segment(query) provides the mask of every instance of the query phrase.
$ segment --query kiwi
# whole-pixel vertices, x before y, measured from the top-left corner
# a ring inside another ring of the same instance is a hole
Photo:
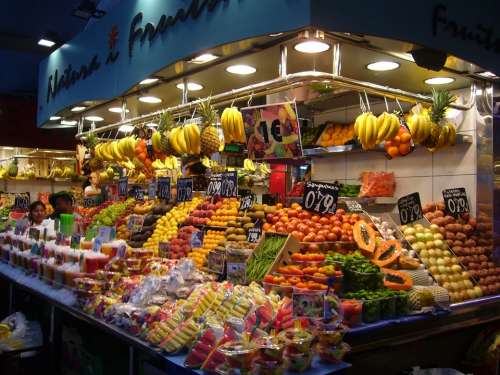
[[[254,227],[254,223],[249,222],[249,223],[244,224],[243,228],[246,230],[247,230]]]
[[[245,224],[253,222],[252,221],[252,219],[248,216],[243,216],[245,217],[241,217],[241,222]]]
[[[264,207],[264,211],[266,214],[270,213],[274,213],[276,212],[276,208],[275,206],[271,206],[265,205]]]
[[[236,234],[231,234],[229,235],[225,238],[229,241],[237,241],[237,239],[238,235]]]
[[[265,212],[261,210],[257,211],[255,213],[255,218],[257,218],[261,219],[265,218]]]
[[[228,228],[227,228],[225,232],[226,236],[228,235],[235,234],[236,234],[236,230],[237,228],[230,227]]]
[[[255,211],[263,211],[264,209],[264,205],[260,204],[257,204],[257,203],[253,205],[252,210]]]
[[[236,241],[246,241],[247,239],[246,235],[236,235],[235,238]]]
[[[246,229],[240,228],[236,228],[236,234],[239,235],[244,235],[246,233],[245,230]]]

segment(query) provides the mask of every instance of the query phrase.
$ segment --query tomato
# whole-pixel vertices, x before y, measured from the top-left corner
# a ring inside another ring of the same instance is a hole
[[[271,228],[271,224],[267,223],[266,222],[263,226],[263,230],[266,231],[267,231]]]
[[[284,215],[280,217],[279,220],[280,221],[284,223],[287,223],[289,220],[288,216]]]
[[[324,217],[321,217],[319,220],[320,223],[324,225],[324,224],[328,224],[330,222],[328,218]]]
[[[303,238],[304,243],[305,242],[314,242],[315,237],[314,234],[309,234],[307,235]]]
[[[298,216],[298,212],[296,210],[292,209],[288,211],[288,216],[291,217],[296,217]]]
[[[342,231],[340,227],[336,226],[333,229],[332,227],[332,231],[338,238],[342,233]]]
[[[279,233],[286,233],[287,231],[286,232],[286,227],[283,225],[277,225],[276,227],[276,231]]]
[[[286,231],[289,233],[293,232],[294,230],[295,232],[296,226],[294,224],[288,223],[286,226]]]
[[[304,238],[304,234],[302,232],[295,230],[296,231],[292,231],[291,234],[297,241],[302,242],[303,238]]]
[[[287,280],[291,283],[289,284],[295,285],[301,282],[301,278],[299,277],[294,277],[296,276],[289,278],[289,280]]]
[[[309,227],[307,225],[303,224],[299,224],[297,227],[297,230],[301,232],[305,235],[307,235],[310,231]]]
[[[319,222],[320,218],[318,215],[315,215],[311,217],[311,220],[314,222]]]
[[[274,276],[272,275],[267,275],[265,276],[263,281],[271,283],[273,283],[274,279]]]
[[[303,211],[304,215],[305,220],[306,219],[310,219],[311,217],[311,216],[310,212],[306,211]]]
[[[326,239],[324,235],[318,234],[314,237],[314,241],[317,242],[322,242],[326,241]]]
[[[338,220],[337,219],[334,223],[334,226],[340,228],[342,227],[342,222]]]
[[[346,213],[344,209],[341,208],[336,210],[336,214],[341,215],[345,215],[345,213]]]
[[[302,259],[302,254],[300,253],[293,253],[291,256],[292,260],[295,261],[301,261]]]
[[[271,222],[275,224],[279,221],[279,217],[275,215],[274,217],[273,215]]]
[[[348,230],[346,229],[351,229],[351,224],[347,222],[346,222],[342,224],[342,228]]]
[[[340,239],[340,240],[345,242],[349,241],[349,237],[347,235],[343,234],[342,235]]]

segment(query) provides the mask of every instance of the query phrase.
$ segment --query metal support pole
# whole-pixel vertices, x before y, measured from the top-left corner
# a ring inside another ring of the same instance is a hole
[[[126,115],[127,107],[125,98],[123,98],[122,102],[121,111],[120,118],[121,116],[121,121],[124,122],[126,118]]]
[[[54,342],[54,334],[55,326],[54,328],[55,320],[54,318],[55,314],[55,309],[54,305],[51,305],[50,308],[50,318],[49,337],[49,343],[53,344]]]
[[[133,346],[129,346],[129,375],[134,375],[134,350]]]
[[[182,104],[184,104],[188,103],[188,83],[186,78],[184,76],[183,81],[182,98]]]
[[[341,74],[341,48],[340,43],[335,43],[332,49],[333,59],[332,63],[333,65],[333,69],[332,74],[335,76],[340,76]]]
[[[9,285],[9,309],[8,307],[9,314],[11,314],[15,311],[13,311],[14,307],[14,286],[12,282],[10,282]]]
[[[286,77],[287,73],[287,46],[285,45],[280,45],[280,56],[279,75],[281,77]]]

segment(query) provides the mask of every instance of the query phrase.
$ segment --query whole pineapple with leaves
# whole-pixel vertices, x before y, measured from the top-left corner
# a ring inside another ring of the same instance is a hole
[[[453,124],[449,123],[445,123],[445,118],[446,112],[452,102],[455,101],[456,97],[446,91],[438,91],[433,89],[432,96],[433,101],[430,110],[429,115],[431,119],[431,128],[429,137],[425,141],[424,145],[432,152],[449,145],[455,145],[456,130]]]
[[[212,105],[211,104],[210,100],[201,102],[198,107],[198,112],[202,118],[202,126],[200,138],[201,154],[209,156],[215,152],[219,151],[221,144],[217,130],[215,126],[217,118],[217,114]]]
[[[168,156],[171,155],[175,155],[175,151],[168,139],[170,131],[174,128],[174,123],[173,118],[170,112],[165,112],[162,116],[159,123],[158,130],[160,134],[160,151]]]

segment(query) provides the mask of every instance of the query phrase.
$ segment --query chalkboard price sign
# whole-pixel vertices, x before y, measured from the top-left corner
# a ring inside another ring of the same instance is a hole
[[[124,197],[126,197],[128,192],[128,177],[121,177],[119,180],[118,186],[118,190],[119,196]]]
[[[210,176],[210,178],[209,183],[207,189],[207,196],[213,197],[214,196],[219,196],[221,195],[222,183],[223,177],[222,179],[222,174],[214,174]]]
[[[159,199],[166,200],[170,200],[171,191],[170,190],[170,177],[159,177],[157,181],[157,194]]]
[[[249,209],[253,206],[255,198],[255,195],[253,194],[248,194],[250,195],[245,195],[240,197],[240,202],[239,211],[244,211]]]
[[[256,227],[248,229],[247,237],[247,241],[251,243],[255,243],[259,242],[260,238],[262,235],[262,228],[260,227]]]
[[[226,172],[222,173],[222,184],[220,194],[223,197],[236,197],[238,192],[237,176],[237,172],[235,171],[229,171],[231,172]]]
[[[401,224],[403,225],[414,222],[418,220],[423,218],[422,208],[419,194],[420,193],[416,192],[402,197],[398,200],[398,208],[400,219]]]
[[[192,178],[182,178],[177,180],[177,202],[181,202],[190,201],[192,200],[193,190],[193,182]]]
[[[303,196],[303,207],[308,210],[323,214],[328,213],[335,213],[337,208],[338,194],[340,188],[338,184],[325,183],[321,182],[309,181],[305,184]]]
[[[461,213],[465,213],[470,211],[468,202],[467,195],[465,188],[453,188],[451,189],[446,189],[442,191],[443,199],[444,197],[445,208],[447,212],[451,215],[456,216]]]
[[[20,210],[24,211],[28,210],[28,208],[30,204],[30,198],[28,195],[24,194],[19,194],[15,196],[14,205],[13,209],[14,208],[16,210]]]

